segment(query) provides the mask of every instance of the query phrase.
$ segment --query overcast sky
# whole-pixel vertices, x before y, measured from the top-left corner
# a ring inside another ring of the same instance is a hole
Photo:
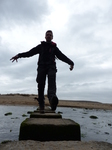
[[[107,103],[112,103],[112,0],[0,0],[0,93],[3,94],[16,93],[20,93],[37,94],[37,85],[35,80],[37,73],[37,65],[38,55],[28,58],[23,58],[19,59],[17,64],[16,62],[12,63],[9,59],[19,53],[27,51],[39,44],[41,41],[45,40],[45,34],[46,30],[50,29],[54,32],[54,37],[53,41],[56,42],[59,49],[72,60],[74,61],[75,65],[73,72],[69,70],[69,65],[57,59],[57,95],[59,99],[74,100],[82,100],[97,101]],[[46,83],[45,95],[47,90],[47,85]]]

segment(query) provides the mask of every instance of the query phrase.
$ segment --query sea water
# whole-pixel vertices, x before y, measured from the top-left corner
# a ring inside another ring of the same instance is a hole
[[[112,110],[106,110],[88,109],[70,108],[62,107],[58,107],[56,111],[57,113],[61,113],[63,119],[64,118],[73,120],[79,124],[80,124],[81,134],[81,141],[102,141],[112,143],[111,136],[112,138]],[[15,141],[13,140],[17,141],[19,137],[19,132],[21,123],[25,120],[25,119],[30,117],[30,114],[28,114],[29,111],[33,111],[32,112],[38,108],[34,106],[0,106],[0,143],[3,141],[9,141],[7,140]],[[4,115],[8,113],[13,113],[9,115]],[[96,118],[91,118],[91,116],[93,116]]]
[[[80,124],[81,134],[81,140],[84,141],[102,141],[112,143],[112,114],[112,110],[106,110],[90,109],[85,109],[69,108],[59,108],[59,110],[63,112],[63,118],[67,118],[71,119]]]

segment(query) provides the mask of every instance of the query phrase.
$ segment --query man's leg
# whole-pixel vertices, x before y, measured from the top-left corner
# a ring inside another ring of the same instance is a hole
[[[38,84],[38,99],[39,105],[41,110],[44,110],[44,92],[46,77],[46,72],[44,68],[39,68],[38,71],[37,79],[36,80]]]
[[[52,110],[56,110],[57,105],[58,103],[58,99],[56,95],[56,70],[50,69],[49,68],[48,75],[48,96],[51,107]]]

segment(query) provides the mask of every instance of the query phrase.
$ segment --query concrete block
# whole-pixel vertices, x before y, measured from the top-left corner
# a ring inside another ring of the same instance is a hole
[[[55,111],[53,111],[50,109],[46,109],[45,108],[44,113],[55,113]],[[40,110],[36,110],[33,112],[40,113]]]
[[[36,112],[30,114],[30,118],[61,118],[63,117],[59,114],[55,113],[34,113]]]
[[[20,129],[19,140],[29,140],[46,141],[54,141],[71,140],[76,140],[80,141],[80,125],[77,123],[69,119],[57,119],[39,118],[27,118],[26,120],[21,123]]]

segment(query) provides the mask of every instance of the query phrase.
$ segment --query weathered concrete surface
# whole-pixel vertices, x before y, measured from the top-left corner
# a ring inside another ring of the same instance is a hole
[[[59,114],[55,113],[31,113],[30,116],[30,118],[61,118],[63,117]]]
[[[29,118],[24,121],[23,121],[21,125],[20,130],[19,140],[29,140],[46,141],[53,141],[70,140],[80,140],[80,125],[69,119],[58,119],[38,118]]]
[[[55,113],[55,111],[53,111],[50,109],[46,109],[45,108],[44,113]],[[40,113],[40,110],[36,110],[33,112]]]
[[[92,142],[93,141],[89,142],[73,141],[56,141],[44,142],[34,141],[28,140],[30,141],[17,141],[11,142],[4,144],[0,144],[0,150],[112,150],[112,144],[104,142],[94,142],[96,141]]]

